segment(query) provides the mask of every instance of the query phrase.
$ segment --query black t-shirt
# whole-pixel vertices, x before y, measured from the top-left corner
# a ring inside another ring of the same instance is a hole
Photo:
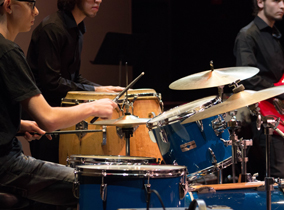
[[[13,42],[6,39],[0,33],[0,96],[1,94],[0,101],[0,152],[7,148],[9,148],[14,138],[20,127],[21,113],[21,106],[20,102],[35,95],[40,94],[40,91],[37,87],[34,81],[33,75],[27,63],[23,52],[18,45]]]
[[[259,68],[260,72],[255,76],[244,81],[245,89],[260,90],[274,86],[274,83],[278,82],[284,73],[284,53],[281,45],[279,41],[281,34],[275,26],[272,28],[267,25],[262,19],[257,16],[250,24],[245,27],[241,29],[235,41],[234,52],[236,59],[236,66],[251,66]],[[284,99],[284,94],[277,97]]]
[[[63,99],[69,91],[94,91],[94,86],[100,86],[84,78],[80,75],[81,55],[83,40],[83,35],[85,32],[85,26],[83,21],[78,26],[71,12],[63,11],[58,11],[45,18],[36,28],[33,32],[31,41],[27,55],[27,60],[35,77],[37,86],[39,87],[48,103],[52,106],[60,106],[62,97]]]

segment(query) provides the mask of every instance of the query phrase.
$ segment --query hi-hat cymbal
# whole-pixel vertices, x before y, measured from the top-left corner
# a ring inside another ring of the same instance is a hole
[[[248,106],[267,99],[274,97],[283,93],[284,93],[284,86],[276,86],[278,87],[273,87],[258,91],[246,90],[236,93],[231,96],[224,102],[211,107],[201,112],[199,112],[183,121],[181,124],[184,124],[204,119],[220,114],[235,110],[243,107]]]
[[[91,124],[96,125],[100,125],[111,126],[115,126],[125,128],[130,128],[134,127],[138,125],[146,124],[150,119],[151,118],[139,118],[133,115],[125,115],[115,119],[110,120],[106,120],[98,121]]]
[[[234,82],[238,80],[243,80],[251,77],[255,75],[259,72],[259,69],[254,67],[229,67],[231,68],[226,68],[210,70],[205,71],[198,73],[193,74],[182,78],[170,84],[169,88],[175,90],[186,90],[199,89],[215,87],[226,85]]]

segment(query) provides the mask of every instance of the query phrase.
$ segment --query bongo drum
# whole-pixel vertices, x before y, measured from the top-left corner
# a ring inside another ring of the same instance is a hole
[[[96,129],[101,130],[100,132],[88,133],[83,135],[79,133],[77,134],[68,134],[60,135],[59,142],[59,163],[66,164],[66,159],[72,155],[119,155],[125,155],[126,151],[125,146],[126,142],[120,129],[114,126],[102,126],[89,124],[93,117],[90,117],[84,120],[85,122],[68,128],[63,130],[79,130],[83,129],[96,130]],[[161,113],[163,108],[161,100],[161,96],[157,94],[155,90],[151,89],[134,89],[127,92],[128,99],[133,106],[129,111],[134,115],[140,118],[150,118]],[[148,134],[148,130],[145,125],[139,125],[139,127],[134,129],[133,137],[130,140],[130,156],[145,157],[153,157],[158,159],[162,157],[159,150],[158,145],[151,140]],[[62,101],[62,106],[72,106],[104,98],[114,99],[119,93],[109,93],[89,91],[70,91]],[[115,110],[111,119],[117,119],[123,114]],[[125,98],[125,95],[120,98],[118,103],[122,104]]]

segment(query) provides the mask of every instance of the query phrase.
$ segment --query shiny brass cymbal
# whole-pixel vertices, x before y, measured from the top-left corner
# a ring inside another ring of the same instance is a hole
[[[284,86],[275,86],[277,87],[273,87],[258,91],[246,90],[236,93],[231,96],[224,102],[211,107],[201,112],[199,112],[183,121],[181,124],[191,123],[192,122],[204,119],[224,113],[238,109],[243,107],[248,106],[267,99],[274,97],[283,93],[284,93]]]
[[[259,69],[254,67],[229,67],[231,68],[226,68],[210,70],[205,71],[198,73],[193,74],[182,78],[170,84],[169,88],[175,90],[186,90],[199,89],[215,87],[226,85],[234,82],[238,80],[243,80],[251,77],[255,75],[259,72]]]
[[[138,125],[146,124],[150,119],[151,118],[139,118],[133,115],[125,115],[115,119],[107,120],[97,121],[91,124],[96,125],[114,126],[125,128],[130,128],[134,127]]]

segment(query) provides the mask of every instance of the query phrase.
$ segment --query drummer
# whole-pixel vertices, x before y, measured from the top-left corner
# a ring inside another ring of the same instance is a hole
[[[57,205],[70,205],[77,204],[77,199],[73,196],[72,189],[74,178],[74,169],[58,164],[38,160],[23,154],[21,144],[15,136],[20,131],[26,134],[26,138],[30,140],[33,138],[25,132],[36,132],[40,134],[46,133],[38,127],[39,126],[45,130],[52,131],[73,125],[90,116],[95,116],[108,119],[112,117],[113,109],[118,107],[111,99],[103,99],[71,107],[52,107],[48,104],[35,84],[32,73],[27,63],[23,52],[18,45],[14,43],[16,36],[21,32],[26,32],[30,30],[35,18],[39,13],[35,5],[35,1],[5,0],[0,0],[0,87],[1,94],[0,101],[0,184],[0,191],[5,190],[5,192],[16,193],[31,200]],[[21,121],[21,113],[23,107],[36,121],[37,123],[29,121]],[[3,207],[2,201],[0,206]]]
[[[251,90],[261,90],[275,85],[273,84],[278,82],[284,73],[284,54],[283,49],[279,41],[281,35],[279,31],[275,26],[275,22],[282,19],[284,11],[284,5],[283,1],[267,0],[253,0],[255,18],[251,23],[242,29],[240,31],[235,41],[234,51],[237,66],[253,66],[259,68],[259,73],[255,76],[244,81],[245,88]],[[254,173],[259,172],[260,174],[259,179],[263,179],[265,175],[265,136],[262,130],[257,132],[255,121],[257,119],[252,119],[252,126],[254,145],[250,150],[249,165],[253,168],[247,169]],[[274,135],[272,138],[271,153],[271,176],[284,178],[284,142],[282,137]],[[284,98],[284,94],[277,96],[283,100]],[[258,145],[260,149],[256,149]]]
[[[50,105],[54,107],[61,105],[61,99],[64,98],[69,91],[85,91],[108,92],[119,92],[123,90],[123,87],[105,86],[101,86],[84,78],[80,75],[81,53],[82,50],[83,36],[85,32],[84,18],[89,17],[95,17],[103,0],[57,0],[58,11],[45,18],[36,28],[33,33],[27,56],[27,60],[35,77],[37,85],[45,98]],[[52,142],[43,137],[40,141],[31,142],[30,147],[32,156],[40,159],[54,162],[58,162],[58,154],[59,136],[54,136]]]

